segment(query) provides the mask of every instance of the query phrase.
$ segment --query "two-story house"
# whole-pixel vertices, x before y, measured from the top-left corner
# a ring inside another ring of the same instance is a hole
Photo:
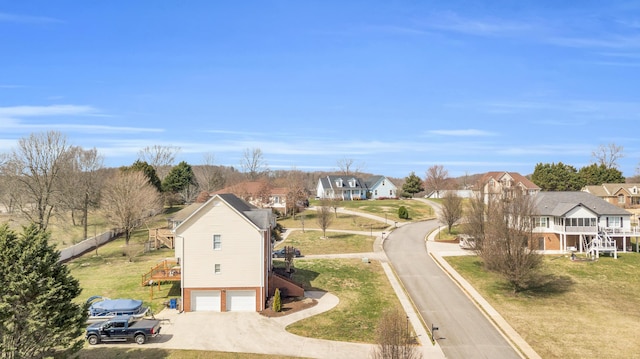
[[[184,311],[259,311],[264,309],[269,292],[272,263],[271,258],[271,229],[276,225],[271,209],[260,209],[244,201],[232,194],[216,194],[205,203],[194,210],[184,219],[177,223],[174,229],[175,237],[175,256],[180,266],[181,276],[182,305]]]
[[[585,186],[582,191],[590,193],[603,199],[610,203],[623,208],[640,208],[640,183],[606,183],[601,185],[593,185]]]
[[[393,198],[397,198],[397,188],[389,179],[384,176],[372,176],[365,180],[361,178],[353,176],[346,176],[331,175],[319,178],[316,193],[316,197],[320,199],[360,200],[370,199]]]
[[[480,177],[475,186],[474,191],[475,192],[484,196],[484,201],[488,202],[489,198],[494,197],[500,197],[516,190],[529,195],[534,195],[540,192],[540,187],[536,185],[529,179],[516,172],[499,172],[489,172]]]
[[[574,251],[595,254],[606,252],[616,255],[617,251],[626,251],[630,243],[630,237],[638,235],[637,229],[631,226],[631,213],[600,198],[586,192],[577,191],[573,192],[540,192],[534,197],[535,211],[533,234],[534,238],[533,248],[541,250],[556,250],[562,252]]]

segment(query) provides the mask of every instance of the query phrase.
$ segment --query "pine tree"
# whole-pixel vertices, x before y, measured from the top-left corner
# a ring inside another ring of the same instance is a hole
[[[413,195],[419,192],[424,191],[423,183],[422,179],[415,174],[415,172],[411,172],[409,176],[405,178],[405,182],[402,187],[403,192],[410,194],[413,198]]]
[[[48,242],[48,234],[33,224],[24,228],[22,233],[18,235],[6,225],[0,226],[0,289],[0,358],[26,358],[67,357],[81,349],[83,342],[82,335],[87,313],[85,307],[73,301],[81,292],[79,282],[71,276],[67,267],[59,261],[59,253]]]

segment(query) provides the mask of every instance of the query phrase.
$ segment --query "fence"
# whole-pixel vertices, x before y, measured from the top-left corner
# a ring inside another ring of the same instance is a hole
[[[60,253],[60,261],[64,262],[70,259],[87,252],[96,248],[96,247],[108,242],[117,236],[121,231],[114,229],[103,233],[95,237],[87,239],[74,245],[61,250]]]

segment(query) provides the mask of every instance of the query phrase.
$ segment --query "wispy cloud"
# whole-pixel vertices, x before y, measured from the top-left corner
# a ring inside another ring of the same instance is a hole
[[[531,30],[531,25],[527,23],[507,20],[496,18],[473,19],[464,17],[454,12],[445,12],[432,15],[421,23],[428,28],[479,36],[500,36],[507,35],[512,36],[516,33]]]
[[[481,136],[494,136],[497,134],[495,133],[483,130],[473,129],[460,129],[458,130],[431,130],[427,132],[430,134],[449,136],[474,137]]]
[[[67,115],[79,115],[96,114],[100,112],[93,107],[89,106],[67,105],[51,105],[49,106],[20,106],[0,107],[0,117],[21,117],[44,116]]]
[[[640,36],[635,34],[624,35],[619,33],[618,35],[600,36],[595,35],[592,37],[556,37],[550,38],[546,41],[551,44],[567,47],[580,48],[592,48],[615,49],[619,50],[628,49],[640,49]]]
[[[0,22],[26,23],[63,23],[63,21],[59,19],[49,17],[41,16],[37,16],[25,15],[6,13],[0,12]]]

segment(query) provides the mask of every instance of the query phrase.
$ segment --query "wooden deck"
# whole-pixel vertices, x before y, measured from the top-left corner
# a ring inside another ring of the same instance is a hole
[[[155,266],[150,269],[150,271],[142,275],[142,279],[141,283],[143,286],[148,285],[153,283],[170,282],[181,281],[181,268],[178,263],[176,259],[165,259]]]

